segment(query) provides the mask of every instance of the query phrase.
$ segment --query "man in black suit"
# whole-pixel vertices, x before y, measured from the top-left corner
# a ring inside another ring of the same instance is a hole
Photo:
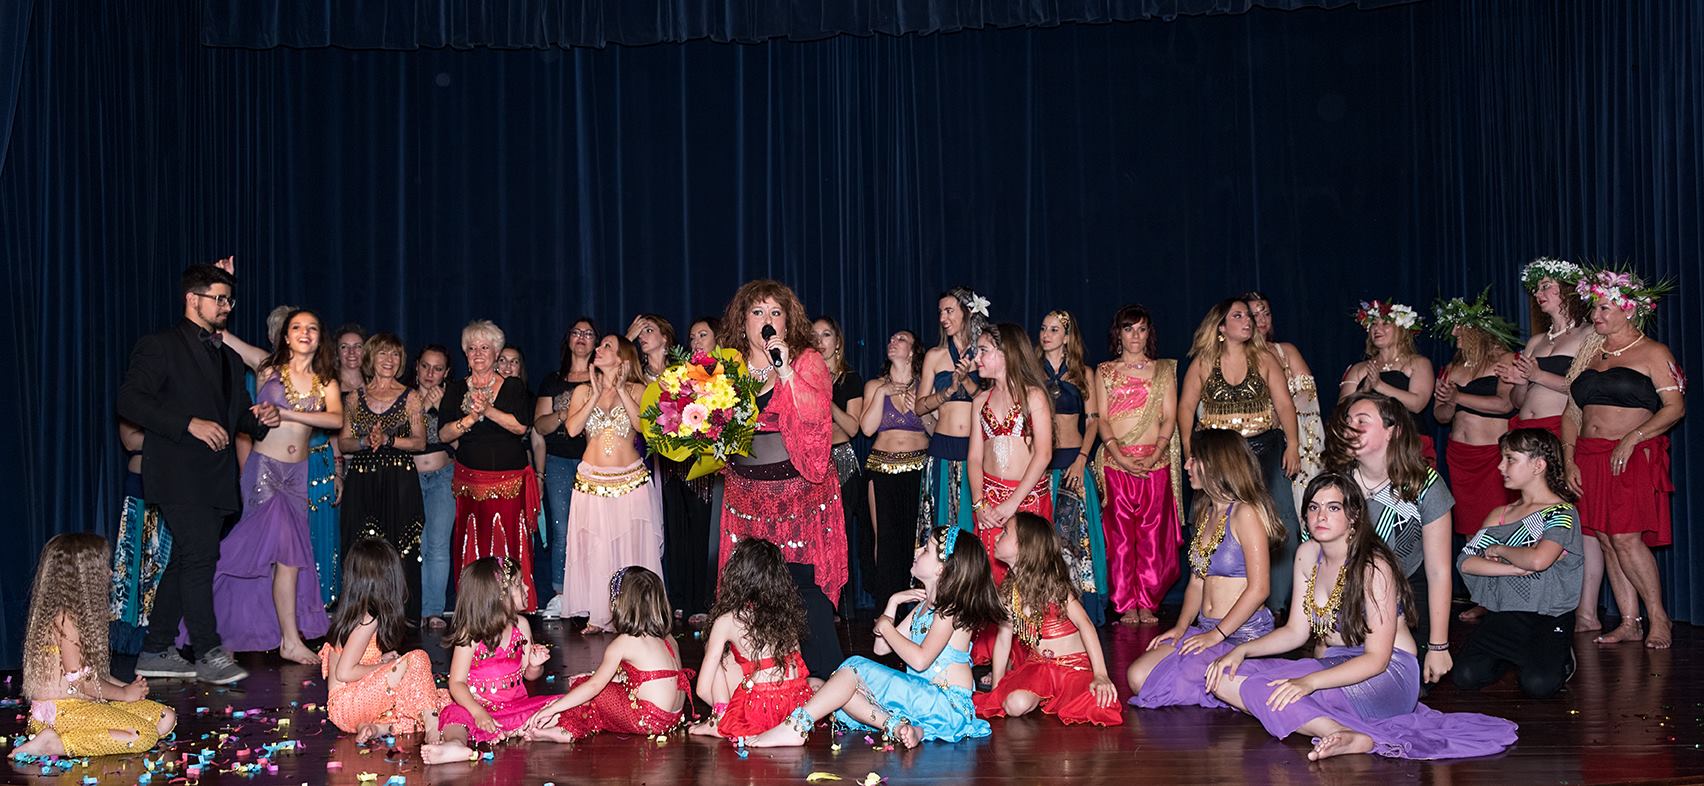
[[[228,272],[212,265],[199,264],[187,267],[181,279],[184,319],[176,325],[138,340],[117,402],[118,414],[145,430],[143,477],[148,502],[157,504],[173,538],[173,553],[160,581],[142,653],[135,672],[140,676],[196,678],[214,684],[230,684],[248,676],[221,646],[214,612],[212,588],[224,520],[240,509],[237,462],[231,436],[239,430],[260,441],[280,419],[273,404],[253,405],[244,384],[244,365],[233,349],[224,346],[220,336],[233,305],[234,280]],[[172,646],[182,620],[186,622],[197,661],[192,665]]]

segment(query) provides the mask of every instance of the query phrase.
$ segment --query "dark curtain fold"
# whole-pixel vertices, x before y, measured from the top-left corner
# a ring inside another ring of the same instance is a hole
[[[276,47],[314,48],[332,46],[358,49],[603,47],[610,44],[645,45],[707,39],[719,42],[757,43],[779,39],[806,41],[848,34],[856,36],[926,34],[986,29],[1174,19],[1185,15],[1238,14],[1254,9],[1377,8],[1416,0],[826,0],[697,0],[693,2],[649,2],[642,0],[362,0],[358,2],[308,3],[285,0],[204,0],[201,39],[208,45],[260,49]]]
[[[376,51],[201,47],[205,19],[194,5],[117,1],[99,15],[38,3],[24,51],[10,154],[0,172],[0,252],[9,335],[0,363],[16,374],[0,395],[14,449],[0,452],[0,475],[12,486],[14,547],[0,558],[0,666],[14,664],[35,553],[60,530],[111,531],[118,515],[122,463],[111,406],[134,338],[175,318],[174,278],[186,262],[238,255],[237,333],[253,338],[274,303],[316,307],[331,325],[348,319],[453,346],[468,318],[493,317],[527,353],[534,378],[550,367],[563,329],[581,311],[618,330],[641,309],[685,322],[720,308],[740,281],[770,275],[791,282],[812,309],[840,316],[862,372],[876,372],[887,332],[908,326],[934,341],[934,293],[964,281],[989,295],[996,317],[1034,325],[1048,308],[1074,309],[1098,358],[1102,325],[1120,303],[1142,301],[1154,310],[1163,354],[1176,358],[1210,302],[1255,286],[1274,296],[1280,332],[1300,346],[1327,390],[1362,344],[1350,314],[1357,299],[1390,295],[1417,305],[1491,285],[1504,314],[1525,311],[1515,271],[1534,254],[1615,259],[1682,282],[1654,327],[1690,370],[1704,369],[1699,256],[1704,12],[1689,4],[1428,2],[1372,11],[1255,12],[1180,20],[728,46],[705,40],[640,48]],[[1675,434],[1677,545],[1660,552],[1674,609],[1683,620],[1704,615],[1703,542],[1687,528],[1704,451],[1686,423]],[[1441,363],[1444,346],[1422,344]]]
[[[0,8],[0,172],[4,169],[23,71],[24,56],[34,4],[34,0],[13,0]]]

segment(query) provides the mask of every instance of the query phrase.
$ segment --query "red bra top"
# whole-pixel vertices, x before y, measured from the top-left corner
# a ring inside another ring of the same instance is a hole
[[[756,661],[749,660],[741,651],[737,644],[730,641],[729,648],[736,662],[740,666],[744,677],[749,678],[758,672],[765,671],[779,667],[784,667],[789,676],[806,674],[806,668],[800,652],[795,651],[779,659],[773,656],[763,658]]]
[[[988,438],[1003,436],[1028,436],[1030,432],[1028,420],[1023,413],[1021,406],[1015,402],[1003,418],[997,420],[986,402],[980,413],[984,436]]]
[[[632,689],[642,684],[661,679],[676,679],[679,690],[691,692],[691,685],[685,669],[641,670],[624,660],[620,665],[625,675],[628,688]],[[667,643],[672,655],[674,651],[673,641]]]
[[[1078,633],[1076,626],[1057,604],[1050,604],[1041,622],[1039,633],[1040,639],[1054,639]]]

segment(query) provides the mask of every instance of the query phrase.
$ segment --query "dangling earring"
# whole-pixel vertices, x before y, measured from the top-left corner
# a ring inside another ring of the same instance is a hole
[[[1223,343],[1225,339],[1223,334],[1221,333],[1216,336],[1216,342]]]

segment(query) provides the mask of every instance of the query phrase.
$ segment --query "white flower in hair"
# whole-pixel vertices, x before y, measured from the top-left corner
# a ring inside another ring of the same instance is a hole
[[[989,300],[977,294],[973,293],[967,302],[966,307],[969,312],[988,318],[989,314],[988,308],[990,304]]]
[[[1390,321],[1399,327],[1405,329],[1415,329],[1419,321],[1419,315],[1412,307],[1402,304],[1392,304],[1390,308]]]

